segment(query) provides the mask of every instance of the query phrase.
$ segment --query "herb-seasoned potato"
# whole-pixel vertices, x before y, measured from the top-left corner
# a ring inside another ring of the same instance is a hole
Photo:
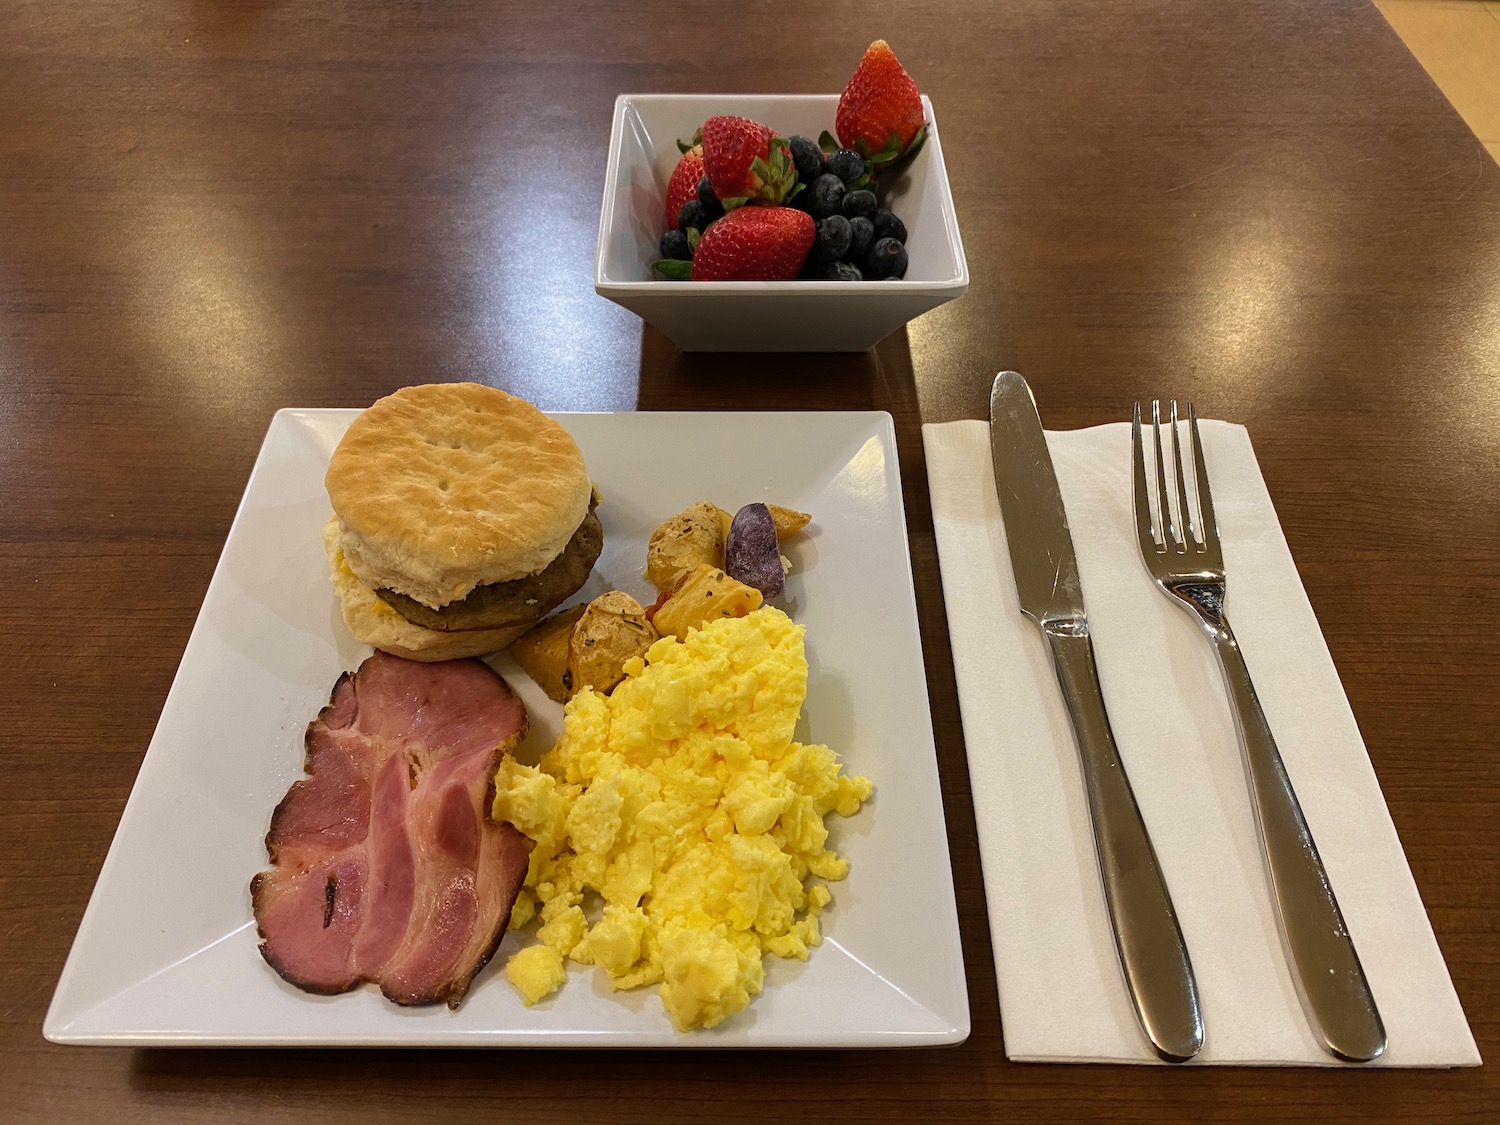
[[[568,644],[568,668],[573,692],[589,687],[605,695],[624,679],[623,665],[631,658],[644,655],[646,651],[659,637],[658,631],[647,618],[645,610],[633,597],[621,591],[611,591],[589,602],[573,628]]]
[[[565,702],[573,693],[573,682],[568,670],[569,641],[575,625],[586,608],[582,605],[575,605],[539,623],[511,645],[511,654],[522,669],[541,687],[548,697],[558,702]]]
[[[742,617],[759,608],[763,600],[759,591],[730,577],[721,569],[703,563],[655,610],[652,620],[659,634],[685,638],[689,629],[700,627],[707,621],[721,617]]]
[[[775,529],[778,541],[783,541],[800,531],[811,522],[811,514],[773,504],[767,504]],[[732,513],[716,506],[715,510],[720,520],[721,525],[726,541],[734,517]]]
[[[719,518],[719,511],[712,503],[705,501],[694,505],[659,525],[650,539],[647,558],[647,578],[661,591],[671,590],[684,576],[703,564],[723,568],[725,529]]]
[[[733,514],[715,505],[714,509],[719,519],[723,536],[727,539],[728,533],[732,524]]]
[[[767,507],[771,515],[778,541],[782,541],[802,530],[811,520],[811,514],[769,503]]]
[[[732,577],[756,589],[766,598],[780,597],[785,591],[785,576],[773,519],[766,504],[752,503],[744,506],[736,513],[726,542],[726,571]]]

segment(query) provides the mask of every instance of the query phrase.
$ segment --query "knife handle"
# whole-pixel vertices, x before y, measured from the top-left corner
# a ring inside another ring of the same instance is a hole
[[[1075,732],[1092,823],[1097,858],[1120,964],[1139,1022],[1156,1052],[1169,1063],[1191,1059],[1202,1047],[1204,1031],[1195,980],[1185,942],[1160,867],[1109,726],[1087,623],[1077,619],[1042,623]]]

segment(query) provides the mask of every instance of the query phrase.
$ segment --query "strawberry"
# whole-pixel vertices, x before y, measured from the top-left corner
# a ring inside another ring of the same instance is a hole
[[[836,114],[836,133],[841,144],[867,158],[891,160],[915,151],[924,136],[924,113],[917,87],[884,40],[876,40],[868,48],[841,95]]]
[[[699,241],[693,258],[691,276],[693,280],[791,280],[797,277],[816,236],[816,224],[806,212],[783,206],[743,206],[729,212],[710,226]]]
[[[701,131],[703,158],[707,176],[727,212],[753,199],[778,204],[788,199],[798,186],[788,143],[765,126],[746,118],[730,116],[716,116],[705,121]]]
[[[705,173],[701,145],[686,148],[668,182],[666,193],[666,226],[668,230],[677,229],[678,215],[683,204],[696,197],[697,186]]]

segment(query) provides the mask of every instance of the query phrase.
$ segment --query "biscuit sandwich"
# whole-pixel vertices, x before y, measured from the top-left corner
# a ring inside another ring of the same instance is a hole
[[[507,647],[585,583],[602,548],[602,529],[593,511],[597,498],[578,447],[566,430],[526,401],[478,383],[409,386],[377,402],[355,419],[333,453],[324,482],[334,514],[323,532],[333,581],[346,623],[356,639],[397,655],[428,662],[485,654]]]

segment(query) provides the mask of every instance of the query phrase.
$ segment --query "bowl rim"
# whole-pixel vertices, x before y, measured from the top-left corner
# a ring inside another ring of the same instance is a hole
[[[707,99],[733,101],[737,103],[778,101],[837,102],[839,94],[709,93],[624,93],[617,95],[613,111],[605,179],[596,242],[594,281],[595,293],[653,294],[699,300],[729,294],[790,297],[813,294],[844,300],[867,300],[880,296],[940,294],[958,296],[967,290],[970,278],[945,163],[936,114],[928,95],[920,95],[928,125],[927,147],[936,163],[939,211],[957,270],[952,276],[938,280],[884,280],[869,285],[799,279],[783,281],[703,281],[675,286],[664,280],[615,280],[606,276],[604,262],[607,237],[612,228],[620,169],[625,112],[637,101],[672,102],[693,102]]]

